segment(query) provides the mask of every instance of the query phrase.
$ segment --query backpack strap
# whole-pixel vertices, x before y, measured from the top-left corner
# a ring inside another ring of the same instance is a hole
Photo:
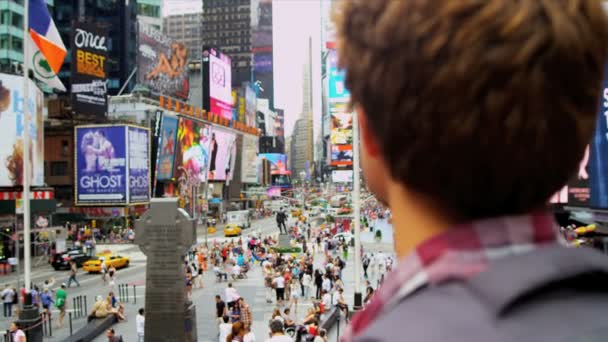
[[[542,247],[532,252],[512,257],[504,258],[492,263],[488,270],[479,274],[471,279],[467,285],[488,308],[498,316],[507,315],[510,309],[518,305],[523,305],[538,295],[550,290],[569,289],[584,291],[605,292],[608,296],[608,257],[591,248],[566,248],[559,246]]]

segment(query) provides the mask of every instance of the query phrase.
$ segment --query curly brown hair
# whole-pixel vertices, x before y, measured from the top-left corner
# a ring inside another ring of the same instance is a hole
[[[336,9],[337,37],[340,64],[346,71],[346,84],[350,91],[352,106],[364,109],[366,120],[381,147],[382,156],[389,166],[392,177],[412,191],[426,196],[458,219],[467,220],[500,215],[524,213],[544,206],[549,197],[572,176],[592,135],[608,47],[608,26],[600,0],[349,0],[340,2]]]

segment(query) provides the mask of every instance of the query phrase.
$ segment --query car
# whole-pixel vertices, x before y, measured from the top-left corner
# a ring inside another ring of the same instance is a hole
[[[90,273],[97,273],[101,272],[102,268],[102,262],[105,263],[107,268],[113,267],[117,269],[122,268],[128,267],[130,263],[130,258],[114,254],[99,254],[89,260],[83,264],[83,270]]]
[[[83,248],[71,248],[65,252],[61,253],[56,253],[53,257],[51,262],[51,266],[56,270],[70,270],[70,261],[74,261],[77,267],[82,267],[85,262],[91,259],[91,255],[84,252]]]
[[[354,235],[350,232],[342,232],[334,235],[332,239],[336,243],[343,238],[345,242],[349,243],[350,244],[354,244]]]
[[[226,237],[232,236],[236,236],[241,235],[242,229],[237,224],[229,223],[224,226],[224,233]]]

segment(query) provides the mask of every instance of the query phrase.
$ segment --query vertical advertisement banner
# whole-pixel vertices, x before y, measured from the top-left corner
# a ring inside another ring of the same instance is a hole
[[[151,186],[150,177],[150,132],[148,129],[134,126],[128,126],[128,152],[129,188],[129,204],[139,204],[148,203],[150,199]]]
[[[258,137],[253,136],[245,134],[243,137],[242,156],[242,164],[241,162],[242,170],[242,182],[250,184],[258,184],[258,164],[257,160],[258,152]]]
[[[17,186],[23,184],[23,118],[25,106],[23,92],[24,77],[5,74],[0,74],[0,125],[2,131],[0,135],[0,186]],[[29,148],[30,167],[30,179],[33,186],[44,186],[44,138],[43,109],[44,103],[43,94],[32,81],[29,81],[29,100],[27,106],[30,117],[29,126],[30,141]]]
[[[160,127],[157,164],[156,173],[156,180],[167,180],[172,178],[173,174],[173,169],[174,157],[176,146],[176,140],[178,125],[178,118],[164,114],[162,116],[162,122]]]
[[[604,209],[608,208],[608,69],[605,73],[599,107],[599,111],[594,136],[592,140],[589,162],[589,176],[590,198],[591,206],[600,209]],[[585,175],[579,169],[579,174]]]
[[[211,127],[210,125],[184,118],[180,118],[177,133],[177,148],[175,152],[174,169],[173,174],[175,178],[179,178],[185,171],[193,177],[197,177],[200,182],[205,182],[209,160],[209,145],[212,140]]]
[[[107,92],[106,84],[107,76],[107,30],[97,23],[82,22],[74,21],[72,28],[71,55],[71,93],[72,105],[75,112],[80,114],[95,115],[104,115],[107,110],[107,102],[106,98]]]
[[[345,71],[338,68],[338,58],[336,50],[330,49],[332,50],[328,50],[327,62],[328,72],[328,80],[329,84],[328,91],[329,92],[328,97],[330,101],[340,100],[348,103],[350,96],[350,92],[346,89],[345,84]]]
[[[248,84],[245,88],[245,122],[248,126],[252,127],[256,127],[256,116],[257,100],[255,91]]]
[[[210,112],[224,118],[231,120],[233,119],[232,106],[233,101],[232,90],[231,60],[227,55],[223,54],[213,48],[203,50],[203,60],[208,62],[209,66],[208,77],[203,78],[209,82],[203,87],[208,87],[209,93],[208,106]]]
[[[94,126],[76,126],[75,131],[75,181],[76,205],[123,205],[128,204],[127,197],[127,162],[126,158],[127,142],[126,126],[122,125],[115,126],[109,125],[98,125]]]
[[[235,134],[219,129],[213,129],[210,147],[210,151],[211,157],[209,171],[209,180],[217,180],[221,181],[230,180],[232,176],[232,172],[231,171],[234,165],[234,160],[236,157],[236,138]]]
[[[188,49],[184,44],[173,40],[151,26],[139,23],[138,47],[137,62],[138,83],[146,86],[156,95],[160,94],[187,99],[189,95],[189,76],[187,64],[188,58]]]

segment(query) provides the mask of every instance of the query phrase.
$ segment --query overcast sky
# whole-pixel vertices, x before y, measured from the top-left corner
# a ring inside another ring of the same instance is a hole
[[[313,115],[320,123],[321,109],[320,96],[314,96],[320,93],[320,53],[321,43],[320,0],[273,0],[273,33],[274,57],[275,107],[284,109],[286,117],[285,128],[286,135],[291,135],[294,124],[301,112],[302,106],[302,85],[303,67],[307,57],[308,37],[312,37],[313,51]],[[202,2],[198,0],[164,0],[163,15],[168,15],[201,11]]]

